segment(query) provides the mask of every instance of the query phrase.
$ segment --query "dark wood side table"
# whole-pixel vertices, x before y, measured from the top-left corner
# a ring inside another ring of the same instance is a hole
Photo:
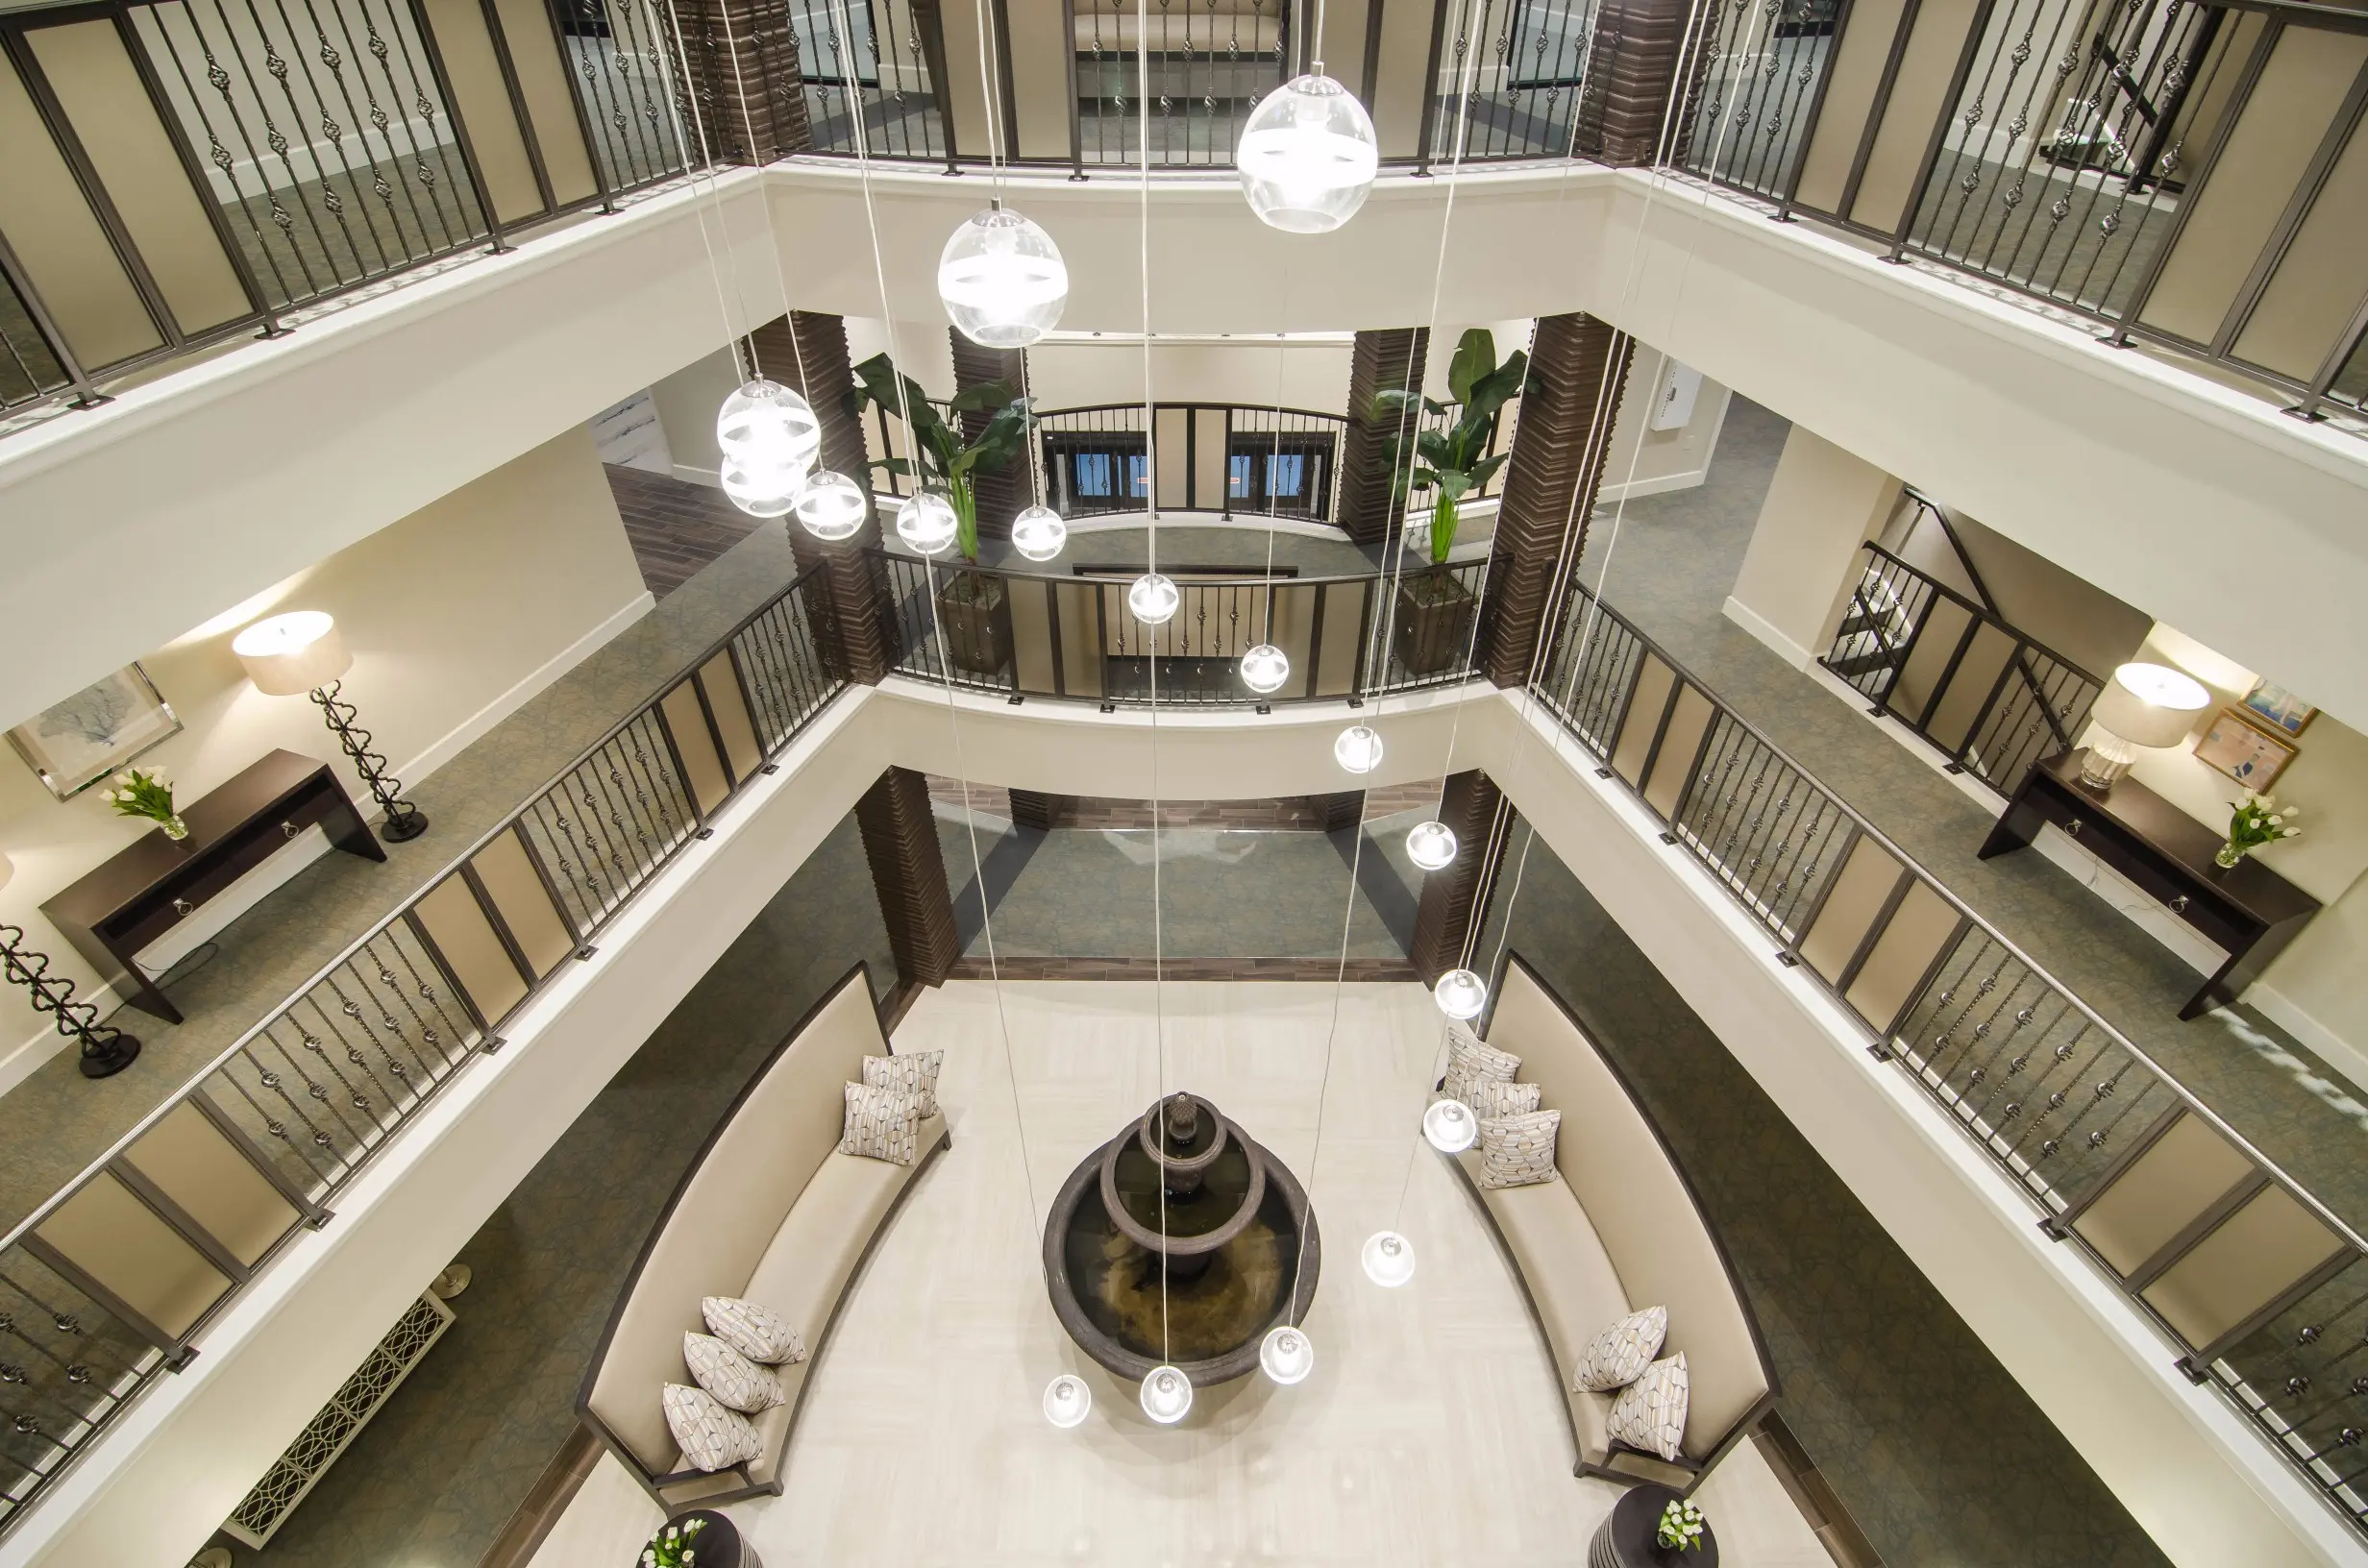
[[[383,862],[384,852],[327,764],[284,750],[276,750],[182,810],[190,836],[177,844],[157,827],[40,906],[80,953],[111,979],[129,978],[129,1003],[177,1024],[184,1017],[134,961],[134,956],[314,823],[322,826],[336,848]]]
[[[1717,1568],[1719,1555],[1714,1528],[1707,1522],[1693,1550],[1666,1551],[1658,1546],[1658,1526],[1667,1504],[1680,1500],[1679,1492],[1659,1483],[1647,1482],[1636,1485],[1623,1494],[1591,1543],[1587,1568]]]
[[[2234,1000],[2322,907],[2320,903],[2250,857],[2230,870],[2216,867],[2213,857],[2226,839],[2126,774],[2102,796],[2079,784],[2082,750],[2044,759],[2032,767],[1978,854],[1983,860],[2027,846],[2044,824],[2051,822],[2230,955],[2179,1012],[2183,1020]]]

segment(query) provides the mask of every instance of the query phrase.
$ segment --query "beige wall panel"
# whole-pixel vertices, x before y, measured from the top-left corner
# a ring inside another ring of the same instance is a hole
[[[111,1175],[102,1175],[90,1182],[38,1225],[35,1233],[93,1279],[169,1335],[184,1335],[231,1286],[227,1277]]]
[[[253,307],[113,25],[94,20],[31,32],[28,37],[37,60],[184,334],[195,334],[250,314]]]
[[[1267,609],[1271,621],[1263,628],[1265,640],[1281,649],[1290,662],[1289,677],[1273,698],[1274,701],[1308,696],[1309,688],[1312,618],[1317,595],[1322,590],[1315,585],[1295,585],[1287,582],[1275,584]]]
[[[1936,121],[1949,107],[1942,104],[1971,23],[1978,0],[1928,0],[1919,8],[1851,214],[1852,220],[1886,232],[1895,229],[1917,194],[1913,187]]]
[[[1045,579],[1013,577],[1006,580],[1016,677],[1022,690],[1054,691],[1054,664],[1050,607],[1054,586]]]
[[[1920,880],[1910,889],[1843,998],[1878,1028],[1884,1028],[1907,1001],[1955,930],[1959,917],[1956,907]]]
[[[494,839],[470,861],[510,933],[538,977],[545,976],[572,952],[574,943],[513,830]]]
[[[1936,742],[1954,751],[1961,747],[1978,714],[1996,684],[1998,676],[2014,653],[2014,640],[1986,623],[1977,630],[1937,706],[1925,727]]]
[[[730,786],[691,683],[685,680],[669,693],[659,703],[678,752],[685,781],[703,814],[713,812],[728,796]]]
[[[1367,608],[1365,585],[1358,583],[1327,583],[1319,586],[1322,619],[1313,658],[1317,664],[1314,695],[1326,696],[1348,693],[1355,681]]]
[[[2131,1164],[2072,1226],[2114,1270],[2128,1277],[2251,1172],[2250,1162],[2201,1117],[2185,1115]]]
[[[160,347],[164,341],[146,313],[136,290],[42,123],[31,98],[10,62],[0,58],[0,148],[7,149],[7,180],[0,183],[0,227],[70,349],[87,369],[96,369]]]
[[[1073,156],[1070,122],[1071,85],[1069,75],[1072,45],[1064,7],[1053,0],[1010,0],[1005,8],[1012,100],[1017,119],[1016,155],[1022,159],[1067,159]]]
[[[2149,327],[2205,344],[2213,339],[2368,52],[2368,38],[2289,29],[2279,41],[2149,296],[2141,320]]]
[[[593,197],[599,188],[578,119],[572,88],[544,0],[495,0],[495,5],[555,202],[563,206]]]
[[[2310,380],[2350,322],[2368,282],[2360,261],[2368,253],[2368,134],[2356,127],[2233,347],[2237,357],[2305,381]]]
[[[1062,677],[1067,691],[1072,695],[1093,697],[1102,693],[1103,656],[1098,642],[1098,609],[1100,590],[1094,584],[1066,581],[1054,588],[1054,602],[1059,622],[1063,667]]]
[[[1188,444],[1190,409],[1164,406],[1155,408],[1152,442],[1155,476],[1153,490],[1154,504],[1162,509],[1180,508],[1186,504],[1190,453]]]
[[[1805,964],[1831,984],[1838,980],[1897,882],[1901,865],[1871,838],[1861,838],[1840,870],[1799,951]]]
[[[1864,0],[1853,7],[1838,54],[1828,65],[1825,95],[1799,182],[1797,204],[1816,211],[1837,211],[1874,100],[1905,0]]]
[[[702,667],[701,677],[734,780],[746,780],[764,763],[752,724],[729,649],[717,652]]]
[[[446,66],[456,110],[465,126],[496,216],[504,223],[517,222],[543,210],[543,202],[478,0],[421,0]]]
[[[1196,504],[1202,510],[1222,510],[1228,506],[1227,415],[1223,408],[1194,411],[1194,446],[1192,452]]]
[[[1716,710],[1699,690],[1690,685],[1682,691],[1642,794],[1645,801],[1665,819],[1673,817],[1679,803],[1679,795],[1693,762],[1697,748]]]
[[[2344,1243],[2282,1188],[2274,1186],[2261,1190],[2141,1294],[2190,1345],[2206,1347],[2320,1264],[2344,1250]]]
[[[1671,667],[1650,652],[1641,654],[1633,695],[1610,760],[1616,773],[1633,786],[1638,784],[1675,678]]]
[[[1412,159],[1419,156],[1421,120],[1436,9],[1433,0],[1381,0],[1380,45],[1373,81],[1369,87],[1367,101],[1375,122],[1380,153],[1384,159]]]
[[[1887,699],[1891,711],[1919,720],[1933,701],[1960,641],[1974,619],[1970,612],[1955,602],[1936,598],[1927,611],[1923,627]]]
[[[990,143],[989,108],[978,66],[981,47],[978,7],[964,0],[951,0],[940,5],[947,80],[937,84],[939,102],[947,113],[953,148],[964,156],[984,159],[1000,143],[1001,126],[995,127],[996,142]]]
[[[126,1160],[235,1257],[251,1267],[302,1218],[300,1213],[209,1119],[185,1102],[171,1111],[127,1151]]]
[[[453,874],[419,901],[416,912],[451,972],[490,1028],[526,996],[529,989],[462,878]]]

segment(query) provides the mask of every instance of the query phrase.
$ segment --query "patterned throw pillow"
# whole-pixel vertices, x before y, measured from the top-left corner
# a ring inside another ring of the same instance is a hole
[[[1666,1338],[1666,1307],[1657,1306],[1627,1315],[1598,1334],[1582,1354],[1573,1376],[1574,1390],[1606,1391],[1621,1388],[1635,1382],[1647,1368]]]
[[[1484,1188],[1498,1188],[1549,1182],[1558,1176],[1555,1161],[1557,1136],[1562,1115],[1561,1111],[1541,1111],[1524,1115],[1482,1119],[1478,1127],[1483,1167],[1477,1184]]]
[[[1485,1078],[1468,1080],[1466,1086],[1471,1096],[1467,1102],[1478,1118],[1507,1117],[1534,1113],[1540,1109],[1542,1086]]]
[[[752,1362],[768,1364],[787,1364],[804,1361],[808,1357],[800,1333],[785,1317],[766,1306],[737,1298],[704,1297],[701,1305],[703,1321],[713,1335]]]
[[[669,1383],[663,1389],[662,1403],[668,1424],[688,1463],[701,1471],[712,1473],[757,1458],[762,1453],[762,1439],[753,1425],[742,1414],[728,1409],[703,1389]]]
[[[923,1116],[921,1095],[849,1082],[844,1088],[845,1107],[841,1153],[911,1165],[919,1156],[919,1127]]]
[[[698,1385],[728,1409],[751,1414],[783,1404],[785,1395],[777,1373],[758,1364],[719,1338],[686,1331],[683,1344],[684,1360]]]
[[[935,1090],[945,1053],[941,1050],[903,1056],[864,1056],[861,1081],[867,1086],[916,1094],[922,1102],[921,1113],[924,1117],[936,1115],[939,1109]]]
[[[1642,1374],[1616,1396],[1606,1421],[1610,1436],[1630,1447],[1673,1461],[1679,1458],[1690,1399],[1690,1381],[1683,1352],[1672,1358],[1652,1362]]]
[[[1467,1035],[1451,1038],[1447,1066],[1442,1088],[1444,1096],[1472,1104],[1470,1082],[1484,1080],[1513,1082],[1519,1067],[1520,1058],[1511,1053],[1499,1051]]]

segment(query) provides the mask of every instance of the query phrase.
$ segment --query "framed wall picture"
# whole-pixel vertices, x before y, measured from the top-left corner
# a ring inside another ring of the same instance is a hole
[[[2285,689],[2266,680],[2257,680],[2241,701],[2248,718],[2257,724],[2274,729],[2287,736],[2299,736],[2315,716],[2317,709]]]
[[[183,728],[176,715],[138,664],[133,663],[8,732],[12,746],[58,799],[66,799],[104,778]]]
[[[2298,750],[2289,739],[2256,726],[2235,709],[2222,709],[2194,748],[2196,758],[2250,789],[2259,792],[2268,791]]]

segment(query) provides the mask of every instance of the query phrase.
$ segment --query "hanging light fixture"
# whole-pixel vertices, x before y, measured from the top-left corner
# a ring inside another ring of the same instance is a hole
[[[1336,760],[1345,771],[1357,774],[1369,773],[1379,767],[1383,757],[1383,743],[1378,733],[1367,725],[1355,724],[1344,729],[1336,739],[1333,749]]]
[[[1054,510],[1043,504],[1032,504],[1016,515],[1011,527],[1011,540],[1016,551],[1027,560],[1046,561],[1057,556],[1065,546],[1068,530],[1065,520]]]
[[[922,492],[906,500],[899,508],[896,519],[897,531],[905,544],[920,553],[932,556],[942,552],[954,544],[959,522],[950,502],[943,497],[932,492]]]
[[[959,225],[941,254],[938,280],[940,297],[953,325],[973,341],[991,349],[1020,349],[1038,343],[1060,319],[1068,293],[1068,272],[1058,248],[1041,225],[999,205],[978,212]]]
[[[1477,1139],[1477,1118],[1469,1107],[1459,1100],[1443,1098],[1431,1103],[1423,1115],[1422,1130],[1426,1140],[1442,1153],[1454,1154],[1470,1147]]]
[[[851,537],[863,525],[869,503],[863,491],[851,478],[826,470],[812,475],[797,497],[794,509],[801,524],[814,537],[831,543]]]
[[[1415,1252],[1410,1240],[1396,1232],[1386,1230],[1369,1237],[1361,1250],[1361,1260],[1365,1274],[1376,1285],[1392,1289],[1410,1282],[1416,1267]]]
[[[1091,1388],[1075,1374],[1064,1373],[1051,1380],[1044,1393],[1043,1406],[1046,1418],[1058,1429],[1072,1429],[1082,1423],[1090,1412],[1092,1404]]]
[[[1443,973],[1434,987],[1435,999],[1443,1012],[1451,1019],[1468,1020],[1476,1017],[1485,1008],[1487,993],[1485,982],[1471,969],[1459,968]]]
[[[1267,695],[1279,690],[1289,679],[1290,662],[1283,650],[1273,645],[1262,643],[1246,651],[1241,664],[1241,674],[1244,684],[1254,694]]]
[[[1153,1369],[1143,1381],[1140,1397],[1142,1409],[1150,1419],[1162,1425],[1172,1425],[1181,1420],[1189,1411],[1193,1403],[1193,1387],[1189,1378],[1174,1366],[1164,1364]]]
[[[1263,1370],[1277,1384],[1286,1385],[1295,1384],[1304,1380],[1313,1369],[1315,1356],[1312,1342],[1300,1328],[1286,1324],[1270,1329],[1260,1344],[1260,1360]]]
[[[1455,832],[1438,821],[1427,821],[1418,824],[1409,831],[1405,842],[1409,859],[1418,868],[1427,871],[1442,870],[1453,862],[1459,849]]]
[[[1126,597],[1130,610],[1139,621],[1153,626],[1163,625],[1172,618],[1180,604],[1180,592],[1172,579],[1155,572],[1148,572],[1130,584]]]
[[[820,424],[807,401],[794,390],[760,377],[744,384],[728,397],[719,409],[717,430],[722,486],[733,503],[752,515],[770,518],[788,514],[819,454]]]
[[[1311,72],[1287,83],[1261,101],[1246,121],[1236,151],[1244,193],[1256,215],[1269,226],[1290,233],[1321,233],[1346,224],[1361,208],[1378,172],[1378,143],[1372,120],[1359,100],[1337,81],[1323,74],[1320,61]]]

